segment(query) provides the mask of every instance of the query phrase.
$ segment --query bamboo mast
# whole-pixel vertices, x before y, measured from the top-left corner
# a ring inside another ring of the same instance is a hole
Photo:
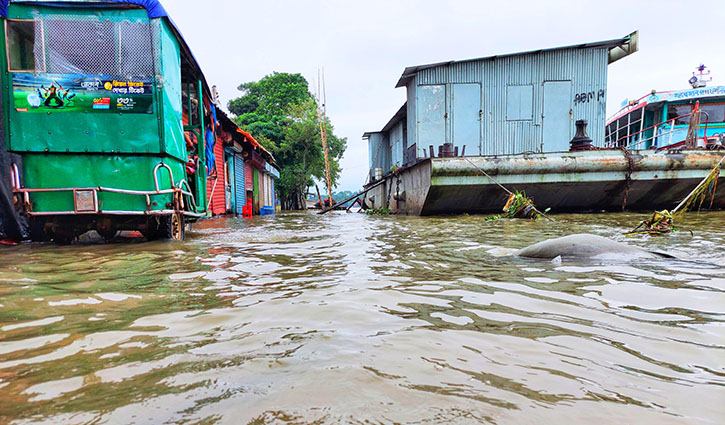
[[[334,206],[334,201],[332,197],[331,179],[328,147],[326,127],[326,92],[324,78],[324,67],[318,74],[318,100],[320,104],[318,107],[318,115],[320,126],[320,132],[323,149],[325,164],[326,181],[330,203],[330,207]],[[322,206],[324,210],[324,201]]]

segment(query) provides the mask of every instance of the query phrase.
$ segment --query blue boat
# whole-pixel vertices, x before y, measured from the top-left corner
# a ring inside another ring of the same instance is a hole
[[[711,80],[709,72],[704,65],[700,65],[689,81],[692,88],[684,90],[659,92],[655,90],[633,101],[625,101],[625,106],[606,122],[605,146],[615,148],[624,146],[633,149],[655,149],[659,150],[679,148],[685,146],[689,130],[693,129],[690,148],[720,149],[724,147],[725,129],[725,86],[706,87]],[[694,123],[692,119],[695,114],[699,114],[699,123]]]

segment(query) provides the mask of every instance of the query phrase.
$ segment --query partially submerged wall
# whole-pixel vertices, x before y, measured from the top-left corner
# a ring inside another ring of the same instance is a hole
[[[378,210],[385,209],[409,215],[420,215],[427,198],[430,189],[431,161],[427,160],[419,163],[414,166],[400,170],[385,177],[385,183],[371,190],[366,197],[366,205],[370,208]]]

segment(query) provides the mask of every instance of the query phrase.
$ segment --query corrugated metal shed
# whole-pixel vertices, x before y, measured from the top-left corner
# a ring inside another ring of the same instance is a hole
[[[637,33],[617,40],[463,61],[455,61],[407,68],[397,86],[406,85],[409,97],[408,112],[413,120],[409,120],[408,145],[417,144],[417,157],[423,157],[428,146],[434,146],[434,151],[445,142],[453,143],[468,155],[496,155],[526,152],[543,152],[566,151],[575,129],[575,121],[582,119],[589,122],[588,132],[597,146],[603,146],[606,114],[607,65],[623,56],[611,53],[617,49],[625,49],[630,53],[636,50]]]
[[[635,32],[625,37],[618,39],[580,44],[515,53],[496,55],[457,61],[451,61],[407,67],[404,71],[395,88],[407,86],[411,79],[421,71],[434,68],[439,68],[441,72],[445,72],[442,68],[452,65],[459,65],[458,74],[462,76],[466,76],[466,70],[471,78],[476,78],[476,69],[466,67],[476,62],[506,58],[524,55],[529,55],[555,51],[584,49],[591,48],[605,48],[609,51],[608,58],[608,63],[612,63],[638,50],[638,32]],[[460,82],[472,82],[476,80],[466,81],[461,80]]]
[[[609,64],[638,50],[638,32],[620,39],[459,61],[443,62],[406,68],[396,87],[407,87],[407,102],[381,131],[363,135],[369,142],[371,176],[378,167],[388,172],[392,165],[410,163],[410,157],[424,158],[431,149],[435,154],[443,143],[452,143],[458,152],[467,156],[515,154],[525,152],[568,152],[577,119],[589,121],[588,132],[596,146],[603,146],[606,115],[607,77]],[[398,125],[401,120],[405,120],[405,125]]]

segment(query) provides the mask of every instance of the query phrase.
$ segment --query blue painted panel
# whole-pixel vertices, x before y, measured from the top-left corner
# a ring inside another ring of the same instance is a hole
[[[445,123],[446,106],[445,97],[446,93],[444,85],[427,85],[418,87],[417,112],[418,134],[418,149],[428,149],[428,146],[433,145],[437,153],[437,147],[445,143]]]
[[[507,86],[507,93],[506,118],[508,121],[533,120],[533,99],[534,93],[532,85],[519,85],[515,86]]]
[[[224,157],[227,170],[226,170],[228,182],[228,186],[226,188],[225,198],[227,206],[227,211],[236,212],[236,179],[235,172],[234,155],[233,151],[224,148]]]
[[[480,155],[481,151],[481,88],[480,84],[452,84],[453,92],[452,96],[453,110],[452,120],[453,128],[453,144],[458,147],[461,154],[465,145],[465,155],[470,156]]]
[[[572,137],[573,124],[571,115],[572,95],[572,86],[571,81],[548,81],[544,83],[544,93],[543,118],[542,122],[543,132],[543,152],[560,152],[569,150],[569,143]]]
[[[403,129],[403,122],[401,122],[390,131],[391,158],[392,166],[400,166],[404,165],[404,152]]]
[[[246,191],[244,190],[245,186],[245,167],[244,162],[240,154],[235,154],[234,159],[234,171],[236,192],[235,201],[236,213],[242,215],[242,209],[246,204]]]

